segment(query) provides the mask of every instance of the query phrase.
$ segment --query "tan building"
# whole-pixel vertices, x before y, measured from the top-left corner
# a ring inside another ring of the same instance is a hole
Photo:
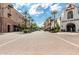
[[[25,17],[21,14],[14,8],[13,7],[11,4],[7,3],[0,3],[0,32],[10,32],[19,30],[21,25],[23,25],[25,23],[24,18]]]
[[[49,30],[53,28],[54,26],[54,20],[53,20],[49,18],[49,19],[44,22],[44,28],[45,30]]]
[[[31,20],[27,20],[26,24],[27,28],[31,28],[32,22]]]
[[[44,30],[49,30],[54,29],[57,25],[58,24],[60,28],[60,18],[62,17],[59,17],[59,18],[55,20],[51,18],[47,19],[44,23]]]

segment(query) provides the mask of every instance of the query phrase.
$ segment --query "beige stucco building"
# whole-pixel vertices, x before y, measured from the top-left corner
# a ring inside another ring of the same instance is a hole
[[[11,32],[20,30],[20,26],[24,24],[25,23],[24,18],[25,17],[14,8],[13,7],[11,4],[7,3],[0,3],[0,32]]]
[[[74,4],[68,4],[66,7],[66,8],[63,12],[61,16],[61,26],[60,26],[62,31],[73,32],[79,32],[79,7]]]
[[[45,30],[49,30],[53,28],[54,28],[54,23],[55,23],[53,19],[50,18],[44,22],[44,28]]]
[[[27,28],[31,28],[32,24],[32,21],[31,20],[27,20],[26,24]]]

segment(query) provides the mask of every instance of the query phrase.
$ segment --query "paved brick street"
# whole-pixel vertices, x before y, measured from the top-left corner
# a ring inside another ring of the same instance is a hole
[[[66,33],[62,32],[56,33],[52,33],[41,31],[35,31],[37,32],[27,33],[29,34],[24,34],[19,32],[7,33],[0,34],[0,54],[59,54],[57,55],[62,54],[79,54],[79,33],[70,33],[64,32]]]

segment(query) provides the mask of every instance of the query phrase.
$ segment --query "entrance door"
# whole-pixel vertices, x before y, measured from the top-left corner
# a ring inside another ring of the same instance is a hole
[[[14,28],[14,32],[18,31],[18,27],[19,26],[15,25],[12,27]]]
[[[68,24],[67,25],[67,32],[75,32],[75,28],[76,30],[75,25],[76,24],[70,23]]]
[[[8,25],[8,32],[10,32],[10,25]]]

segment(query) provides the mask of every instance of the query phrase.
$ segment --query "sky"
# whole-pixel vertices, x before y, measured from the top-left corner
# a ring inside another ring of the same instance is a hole
[[[53,19],[53,15],[50,13],[54,10],[57,10],[57,14],[56,18],[58,18],[61,14],[62,10],[63,11],[67,4],[65,3],[20,3],[22,4],[18,3],[15,3],[13,4],[16,9],[21,13],[25,12],[23,11],[28,11],[28,12],[34,21],[36,24],[37,22],[37,25],[41,27],[42,25],[43,27],[43,24],[48,17],[52,17]]]

